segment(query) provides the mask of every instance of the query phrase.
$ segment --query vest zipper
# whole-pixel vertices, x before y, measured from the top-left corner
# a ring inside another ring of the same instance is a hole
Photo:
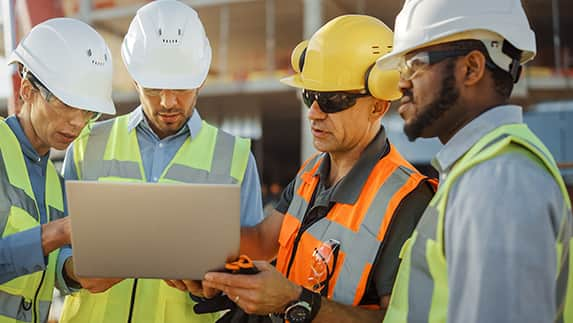
[[[128,318],[127,323],[131,323],[132,321],[133,312],[135,300],[135,297],[137,288],[138,278],[134,279],[134,283],[132,288],[132,292],[130,302],[130,307],[129,314]]]
[[[45,269],[42,273],[42,277],[41,278],[40,283],[35,293],[33,301],[33,307],[32,307],[34,319],[34,323],[36,323],[38,322],[39,312],[38,313],[36,312],[38,307],[37,304],[37,299],[40,291],[42,287],[46,272],[46,270]]]
[[[311,220],[306,223],[304,221],[309,214],[313,207],[317,190],[316,186],[304,217],[301,222],[301,227],[299,230],[295,239],[292,253],[291,253],[287,268],[286,277],[289,277],[292,266],[298,247],[301,238],[303,233],[314,224],[327,216],[331,209],[335,204],[331,202],[327,209],[322,216],[318,216]]]

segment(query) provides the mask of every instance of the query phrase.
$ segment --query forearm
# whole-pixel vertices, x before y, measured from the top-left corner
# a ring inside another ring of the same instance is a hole
[[[70,294],[78,291],[81,287],[76,278],[73,269],[73,263],[71,262],[72,252],[70,246],[63,246],[60,250],[56,266],[56,288],[64,295]]]
[[[327,299],[323,296],[321,304],[320,310],[312,323],[341,322],[341,323],[348,322],[357,322],[361,323],[372,322],[381,323],[384,317],[385,311],[381,310],[372,310],[354,306],[344,305]]]
[[[275,257],[278,250],[278,242],[265,241],[264,233],[258,225],[253,227],[241,227],[241,233],[240,254],[248,255],[251,259],[262,260],[269,260]]]
[[[278,239],[283,218],[283,214],[275,210],[272,214],[265,218],[262,222],[255,226],[251,227],[241,227],[241,243],[240,252],[247,255],[251,258],[257,260],[269,260],[275,257],[279,246]]]

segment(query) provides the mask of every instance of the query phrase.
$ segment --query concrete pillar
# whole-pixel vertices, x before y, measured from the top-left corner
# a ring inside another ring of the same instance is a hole
[[[228,73],[228,47],[229,39],[230,17],[230,9],[228,5],[224,5],[220,8],[219,47],[219,55],[218,59],[219,67],[219,72],[221,77],[226,77]]]
[[[315,31],[316,31],[323,25],[323,11],[322,0],[303,0],[303,39],[309,39]],[[313,146],[313,140],[307,117],[308,109],[303,103],[301,107],[301,159],[301,163],[313,155],[316,151]]]

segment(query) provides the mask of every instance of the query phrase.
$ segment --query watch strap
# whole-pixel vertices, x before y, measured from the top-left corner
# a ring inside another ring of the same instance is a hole
[[[300,296],[299,299],[306,302],[310,305],[311,309],[310,318],[309,322],[312,322],[317,315],[320,309],[321,305],[321,295],[318,293],[313,292],[303,287],[302,286],[302,291]]]

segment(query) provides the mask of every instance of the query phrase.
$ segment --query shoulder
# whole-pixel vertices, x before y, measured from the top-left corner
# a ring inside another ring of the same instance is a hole
[[[459,192],[481,189],[480,195],[491,196],[497,196],[499,192],[516,192],[520,194],[538,194],[540,191],[544,195],[559,193],[559,188],[549,171],[531,159],[522,154],[514,152],[510,152],[493,158],[478,164],[467,171],[459,177],[453,187],[452,191]]]
[[[564,207],[563,196],[558,185],[547,169],[541,166],[531,159],[520,153],[510,152],[483,162],[473,167],[460,176],[454,184],[449,194],[447,204],[447,213],[456,215],[456,221],[487,222],[505,225],[519,221],[523,223],[536,224],[547,223],[546,220],[558,221],[558,211]]]

